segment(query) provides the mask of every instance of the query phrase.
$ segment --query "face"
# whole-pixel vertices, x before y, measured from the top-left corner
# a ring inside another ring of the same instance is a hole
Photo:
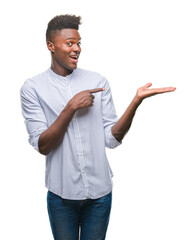
[[[80,40],[81,40],[80,36],[77,30],[73,29],[62,29],[62,30],[56,33],[51,36],[51,41],[47,42],[48,49],[51,51],[52,55],[53,67],[59,71],[57,72],[67,72],[68,74],[77,68],[78,59],[81,51],[80,43],[81,44]]]

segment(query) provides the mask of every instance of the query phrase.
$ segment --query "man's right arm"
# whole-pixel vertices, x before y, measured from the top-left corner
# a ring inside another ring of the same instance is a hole
[[[72,119],[73,115],[74,117],[75,109],[70,105],[72,104],[67,104],[66,106],[52,125],[40,135],[38,142],[39,151],[41,154],[48,155],[50,151],[56,148],[61,142],[63,138],[69,124]]]
[[[58,146],[62,141],[69,124],[73,117],[76,111],[79,109],[88,107],[93,106],[93,103],[94,95],[91,94],[94,93],[105,90],[103,89],[105,88],[97,88],[95,89],[82,91],[77,94],[71,99],[63,110],[58,117],[48,129],[41,133],[41,134],[38,141],[39,152],[42,154],[46,155],[48,154]]]

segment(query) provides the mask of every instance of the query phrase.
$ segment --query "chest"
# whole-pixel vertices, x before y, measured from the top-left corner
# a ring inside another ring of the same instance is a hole
[[[77,82],[71,81],[73,82],[66,81],[64,82],[50,81],[46,84],[42,84],[42,85],[37,92],[39,100],[46,117],[48,120],[48,122],[53,122],[59,115],[65,107],[70,100],[74,97],[74,95],[82,91],[99,87],[93,81],[89,83],[90,82],[84,81]],[[78,111],[78,115],[82,117],[95,111],[95,113],[97,108],[100,108],[101,102],[101,93],[95,93],[94,96],[95,96],[93,109],[83,109]]]

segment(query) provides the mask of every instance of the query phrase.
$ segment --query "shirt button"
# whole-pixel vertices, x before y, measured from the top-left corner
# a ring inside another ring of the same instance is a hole
[[[76,137],[77,138],[79,138],[78,134]]]
[[[82,171],[83,175],[85,172],[83,169]]]

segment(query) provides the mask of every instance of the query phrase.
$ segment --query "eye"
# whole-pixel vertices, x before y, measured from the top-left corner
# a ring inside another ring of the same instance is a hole
[[[81,46],[81,42],[79,42],[77,44],[79,48]]]
[[[71,47],[73,45],[72,42],[67,42],[67,45]]]

